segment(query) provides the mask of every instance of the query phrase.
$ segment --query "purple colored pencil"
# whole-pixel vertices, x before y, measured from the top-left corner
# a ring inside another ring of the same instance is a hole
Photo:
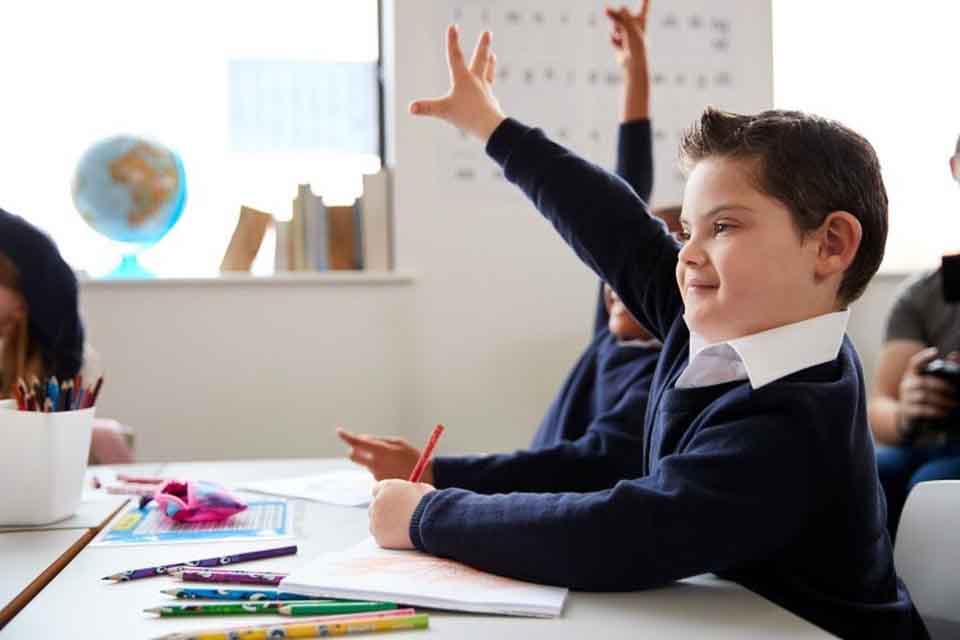
[[[296,554],[297,545],[255,551],[164,565],[124,571],[104,577],[103,580],[112,580],[116,582],[135,580],[145,578],[171,574],[173,569],[181,569],[195,567],[220,567],[233,564]],[[250,584],[277,584],[275,583],[257,583]]]
[[[184,582],[219,583],[257,585],[278,586],[281,580],[286,577],[286,573],[242,571],[238,570],[194,569],[181,567],[176,570],[175,574]]]

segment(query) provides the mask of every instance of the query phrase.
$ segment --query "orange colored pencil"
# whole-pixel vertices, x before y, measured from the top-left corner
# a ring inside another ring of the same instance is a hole
[[[409,477],[409,482],[420,482],[421,478],[432,455],[433,451],[436,446],[437,442],[444,431],[444,425],[438,424],[433,430],[429,438],[427,443]]]

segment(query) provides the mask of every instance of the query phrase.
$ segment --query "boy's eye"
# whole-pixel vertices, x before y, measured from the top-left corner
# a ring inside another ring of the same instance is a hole
[[[675,238],[678,242],[683,243],[689,241],[690,237],[690,232],[686,230],[681,230],[674,233]]]
[[[731,229],[731,225],[722,222],[714,223],[714,233],[717,234],[722,233]]]

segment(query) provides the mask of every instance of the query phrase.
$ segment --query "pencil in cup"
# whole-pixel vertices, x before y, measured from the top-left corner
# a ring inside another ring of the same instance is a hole
[[[231,601],[316,601],[316,597],[268,589],[249,589],[187,588],[164,589],[160,592],[178,599],[192,599]]]
[[[323,619],[282,624],[217,629],[169,634],[155,638],[155,640],[270,640],[274,638],[309,638],[335,636],[360,633],[402,630],[425,629],[429,628],[429,616],[424,613],[399,616],[355,617],[347,620],[337,621],[330,619]]]
[[[186,567],[172,567],[170,573],[184,582],[242,584],[268,586],[278,586],[281,580],[286,577],[288,573],[281,573],[258,571],[220,570]]]
[[[413,469],[409,478],[409,482],[420,482],[421,478],[432,455],[433,451],[436,446],[437,442],[444,431],[444,426],[438,423],[433,430],[426,445]]]
[[[190,569],[196,567],[219,567],[238,563],[297,554],[297,545],[288,546],[229,555],[144,568],[128,570],[106,576],[101,579],[119,582],[128,581],[164,575],[172,575],[174,569]],[[271,584],[275,585],[275,583],[252,583],[256,584]],[[272,574],[284,576],[284,574]]]

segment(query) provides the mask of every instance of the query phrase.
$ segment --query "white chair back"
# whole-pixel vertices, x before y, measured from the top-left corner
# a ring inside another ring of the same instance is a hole
[[[898,529],[894,555],[897,572],[906,585],[920,614],[926,623],[933,639],[960,637],[960,480],[921,482],[910,493],[903,509]]]

